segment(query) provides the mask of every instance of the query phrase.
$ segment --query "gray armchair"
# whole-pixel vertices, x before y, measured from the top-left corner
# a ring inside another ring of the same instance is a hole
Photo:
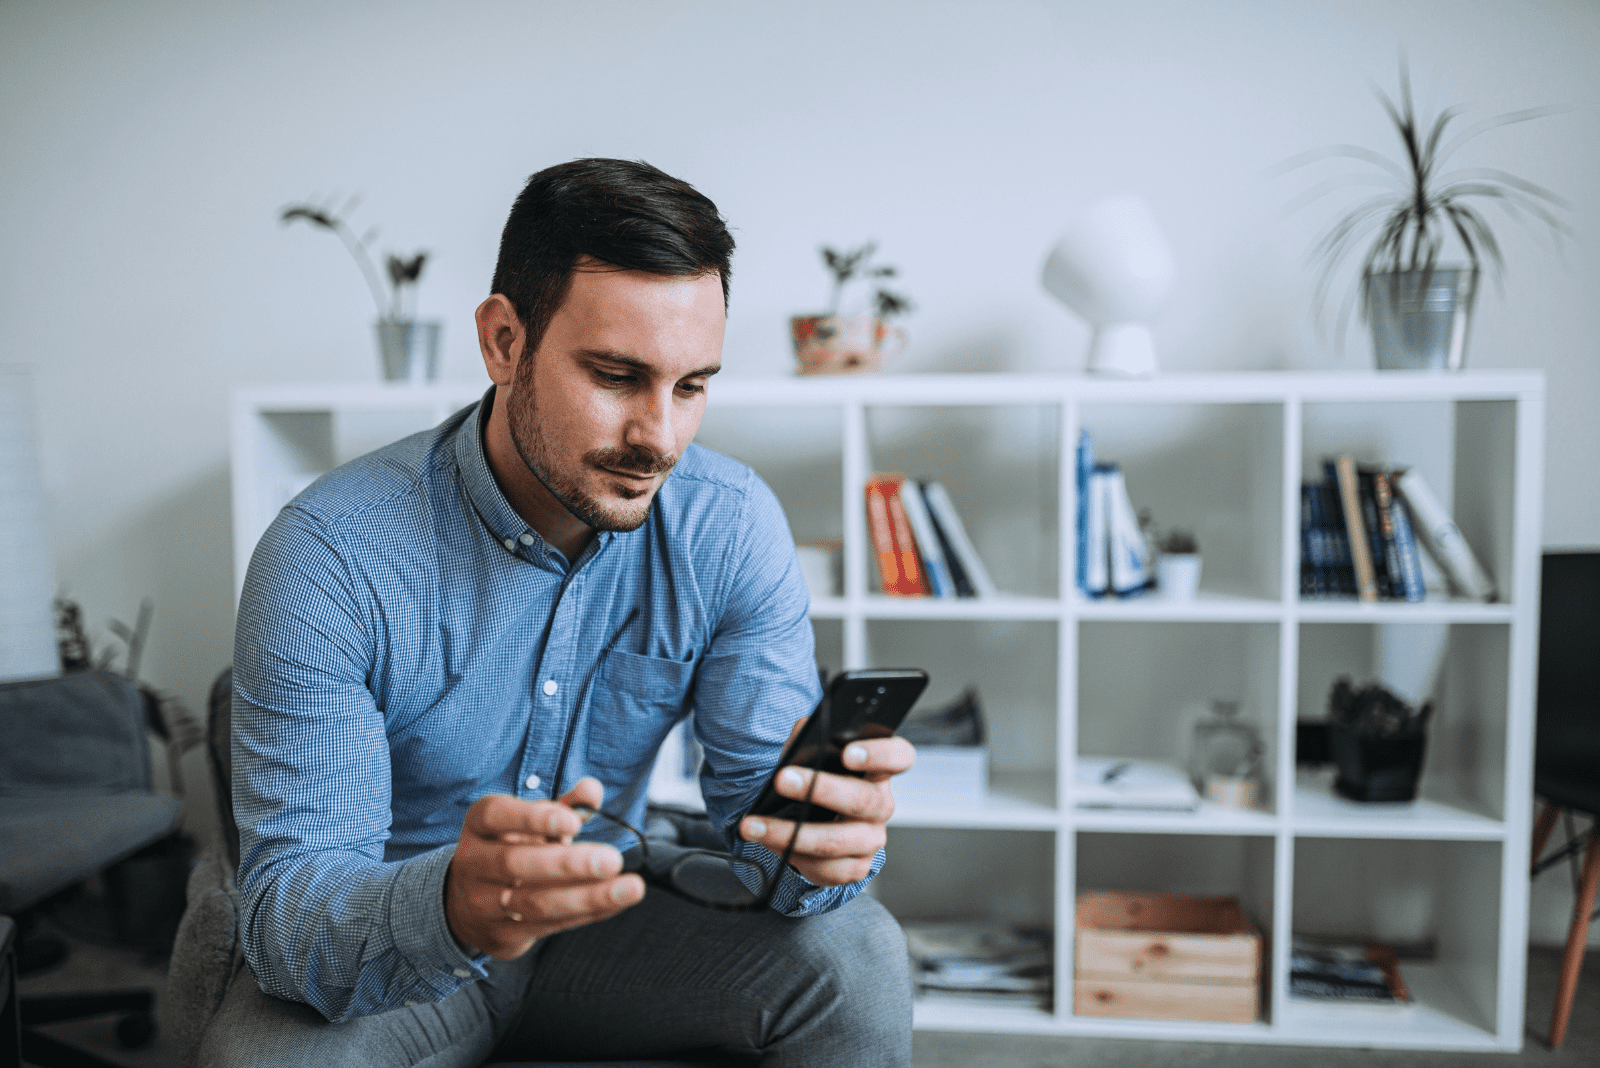
[[[180,803],[176,798],[152,794],[144,696],[129,679],[103,672],[86,672],[57,678],[0,684],[0,902],[0,915],[14,916],[174,831],[179,823]],[[124,1014],[127,1026],[118,1031],[130,1046],[150,1036],[151,992],[145,990],[20,999],[21,1057],[40,1066],[109,1064],[30,1029],[29,1025],[114,1012]]]

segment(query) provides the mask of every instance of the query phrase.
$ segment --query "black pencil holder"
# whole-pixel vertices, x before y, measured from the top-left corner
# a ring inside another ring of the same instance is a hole
[[[1328,744],[1337,770],[1334,788],[1341,797],[1360,802],[1403,802],[1415,800],[1425,751],[1426,736],[1422,733],[1400,737],[1381,737],[1363,736],[1341,725],[1330,723],[1327,727]]]

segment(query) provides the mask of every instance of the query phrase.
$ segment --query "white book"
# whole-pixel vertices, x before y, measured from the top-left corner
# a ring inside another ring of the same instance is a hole
[[[1160,811],[1193,811],[1201,804],[1198,794],[1188,776],[1174,766],[1153,761],[1087,756],[1081,756],[1076,761],[1074,792],[1075,805],[1079,808]]]
[[[900,497],[916,542],[916,547],[929,580],[932,595],[941,598],[956,597],[956,592],[952,576],[928,511],[923,492],[915,480],[908,478],[900,483]]]
[[[997,592],[996,588],[969,538],[948,494],[939,482],[929,482],[923,489],[924,499],[928,509],[948,539],[977,596],[982,597],[994,597]]]
[[[1484,602],[1494,601],[1496,594],[1495,586],[1448,512],[1416,469],[1410,469],[1395,479],[1395,486],[1400,492],[1411,512],[1413,532],[1438,563],[1453,586],[1465,597]]]
[[[1084,589],[1090,596],[1097,597],[1106,593],[1110,586],[1109,552],[1110,548],[1111,496],[1110,467],[1098,466],[1090,475],[1087,500],[1088,506],[1085,539],[1085,563]]]
[[[1123,472],[1114,468],[1109,474],[1110,586],[1117,594],[1129,594],[1144,588],[1149,582],[1151,571],[1151,553],[1128,495]]]

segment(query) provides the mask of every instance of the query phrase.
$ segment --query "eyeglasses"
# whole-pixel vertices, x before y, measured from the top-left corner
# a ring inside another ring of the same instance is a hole
[[[802,825],[810,817],[815,786],[828,746],[815,746],[810,784],[801,803],[802,808],[778,864],[770,873],[754,860],[723,851],[683,845],[658,838],[653,840],[619,816],[580,804],[572,807],[585,816],[599,817],[633,834],[638,842],[637,853],[633,847],[625,851],[624,872],[637,872],[648,885],[657,887],[704,908],[735,913],[763,911],[770,906],[782,873],[789,866]],[[823,736],[828,737],[828,701],[822,701],[816,714],[822,718]],[[741,872],[754,870],[759,889],[752,890],[741,877]]]

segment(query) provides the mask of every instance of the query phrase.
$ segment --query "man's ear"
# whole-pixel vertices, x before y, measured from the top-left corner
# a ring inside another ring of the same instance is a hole
[[[475,313],[480,350],[489,377],[497,386],[506,387],[512,382],[517,365],[525,351],[526,331],[512,304],[504,295],[495,293],[479,305]]]

